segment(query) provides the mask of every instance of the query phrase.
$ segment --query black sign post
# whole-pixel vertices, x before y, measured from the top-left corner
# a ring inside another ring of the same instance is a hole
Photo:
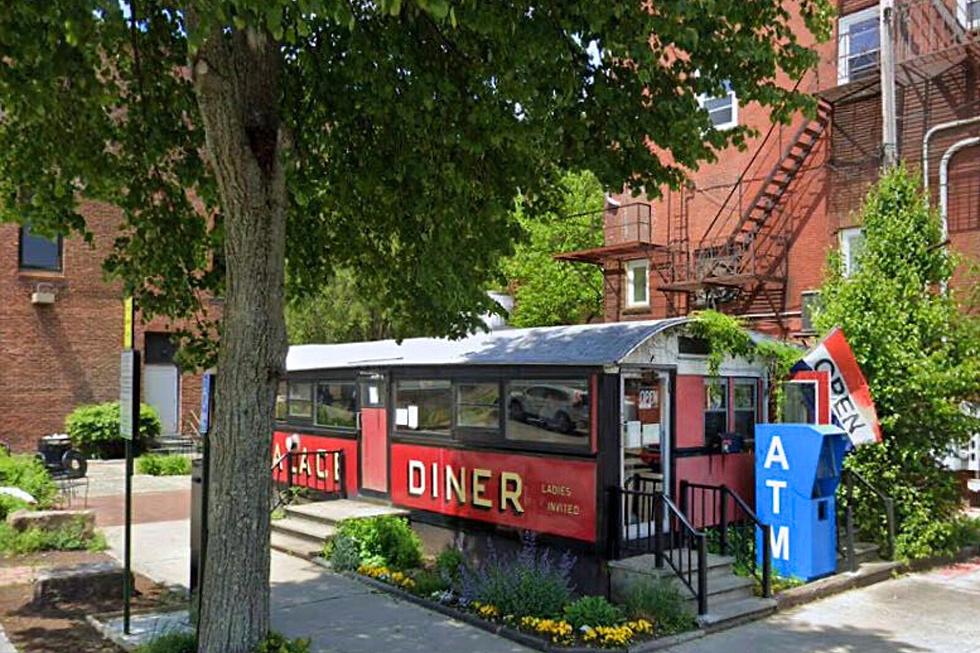
[[[133,347],[135,318],[133,302],[128,300],[125,308],[124,345],[128,345],[121,355],[120,378],[120,436],[125,440],[125,497],[124,520],[124,549],[123,630],[126,635],[130,634],[130,608],[132,592],[131,570],[132,530],[132,486],[133,464],[133,438],[139,435],[140,397],[140,352]]]

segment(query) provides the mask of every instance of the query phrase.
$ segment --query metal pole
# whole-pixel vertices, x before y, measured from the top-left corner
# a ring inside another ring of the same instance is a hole
[[[699,564],[698,573],[698,614],[702,615],[706,614],[708,610],[707,599],[707,560],[706,537],[703,533],[698,535],[698,560]]]
[[[771,587],[771,525],[765,524],[762,529],[763,543],[763,551],[762,562],[763,566],[762,573],[763,597],[767,598],[771,597],[772,592]]]
[[[880,41],[880,71],[882,123],[882,146],[883,152],[882,169],[887,170],[898,164],[898,148],[896,106],[894,37],[894,0],[882,0],[880,7],[879,25]]]
[[[854,537],[853,514],[853,481],[852,476],[849,470],[845,470],[846,496],[847,503],[846,510],[846,539],[848,566],[850,572],[856,572],[857,566],[856,561]]]
[[[655,564],[656,568],[663,568],[664,564],[663,555],[663,517],[664,513],[663,508],[663,494],[656,493],[652,495],[654,518],[654,542]]]
[[[885,501],[888,535],[889,559],[894,559],[895,549],[895,536],[896,530],[894,510],[894,501],[890,498],[886,498]]]
[[[133,439],[139,439],[140,427],[139,421],[141,400],[141,366],[139,350],[133,349],[133,371],[131,411],[133,430],[132,438],[125,440],[125,491],[124,524],[124,545],[123,630],[126,635],[130,635],[130,619],[132,588],[131,568],[132,546],[132,489],[133,463]]]
[[[728,524],[727,505],[728,501],[727,492],[727,487],[722,484],[719,494],[721,502],[720,511],[720,551],[721,555],[727,555],[728,533]]]

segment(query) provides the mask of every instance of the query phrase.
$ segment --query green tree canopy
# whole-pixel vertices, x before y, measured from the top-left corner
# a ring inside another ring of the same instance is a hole
[[[706,0],[672,3],[591,1],[477,2],[470,0],[145,0],[52,0],[2,3],[0,18],[0,220],[28,222],[39,232],[88,232],[78,198],[102,199],[123,209],[123,225],[105,269],[133,293],[145,316],[192,317],[209,292],[224,296],[212,452],[208,552],[201,612],[201,652],[240,653],[251,649],[269,629],[268,467],[275,391],[287,348],[282,298],[286,266],[295,287],[313,292],[338,268],[357,270],[357,289],[390,306],[394,329],[459,336],[473,327],[492,304],[484,290],[518,231],[508,214],[517,191],[533,199],[552,183],[549,169],[591,169],[604,186],[651,190],[680,182],[686,173],[731,144],[742,144],[748,129],[714,130],[698,95],[720,95],[727,82],[743,102],[767,105],[782,120],[813,100],[779,85],[777,79],[798,78],[818,60],[793,31],[789,6],[778,0]],[[830,0],[804,0],[794,6],[817,37],[829,36]]]
[[[554,260],[554,254],[603,245],[603,222],[604,194],[598,179],[590,172],[562,174],[557,184],[557,207],[539,213],[520,198],[513,214],[523,232],[523,238],[517,244],[513,255],[503,261],[502,270],[515,299],[515,308],[510,318],[510,324],[520,327],[544,326],[587,322],[602,316],[603,279],[601,270],[595,267]]]
[[[896,499],[900,528],[897,550],[900,555],[920,557],[946,551],[953,545],[954,521],[959,509],[959,490],[955,477],[940,464],[947,451],[980,428],[980,423],[961,410],[962,402],[980,399],[980,334],[977,317],[959,309],[952,293],[943,291],[957,262],[943,242],[940,221],[912,176],[900,167],[886,174],[867,195],[860,217],[865,239],[854,270],[846,278],[837,252],[829,258],[827,279],[821,290],[822,306],[816,316],[816,325],[824,333],[837,324],[843,329],[867,378],[883,429],[884,444],[859,448],[848,462]],[[880,514],[864,515],[862,526],[872,532],[880,522]]]

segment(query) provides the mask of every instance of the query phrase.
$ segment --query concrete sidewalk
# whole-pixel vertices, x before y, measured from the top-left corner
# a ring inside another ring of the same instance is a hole
[[[434,649],[475,653],[525,653],[531,650],[502,638],[370,588],[354,580],[332,573],[313,563],[273,551],[271,567],[273,628],[291,637],[311,637],[313,653],[375,653],[379,651],[429,653]],[[167,585],[187,587],[189,583],[189,520],[133,524],[133,567],[136,572]],[[120,525],[102,529],[110,546],[110,554],[121,561],[123,529]]]
[[[717,633],[672,649],[680,653],[702,653],[724,651],[767,651],[821,653],[859,652],[863,653],[980,652],[980,557],[968,562],[908,575],[864,588],[850,591],[730,630]]]

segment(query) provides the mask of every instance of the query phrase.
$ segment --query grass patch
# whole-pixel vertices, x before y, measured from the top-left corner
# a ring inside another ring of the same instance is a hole
[[[180,454],[146,454],[139,457],[136,461],[137,474],[156,476],[190,475],[192,466],[190,458]]]
[[[0,523],[0,552],[6,555],[21,555],[47,551],[103,551],[107,546],[104,536],[99,531],[92,534],[86,533],[84,523],[80,520],[65,526],[50,530],[33,527],[19,532],[6,523]]]

